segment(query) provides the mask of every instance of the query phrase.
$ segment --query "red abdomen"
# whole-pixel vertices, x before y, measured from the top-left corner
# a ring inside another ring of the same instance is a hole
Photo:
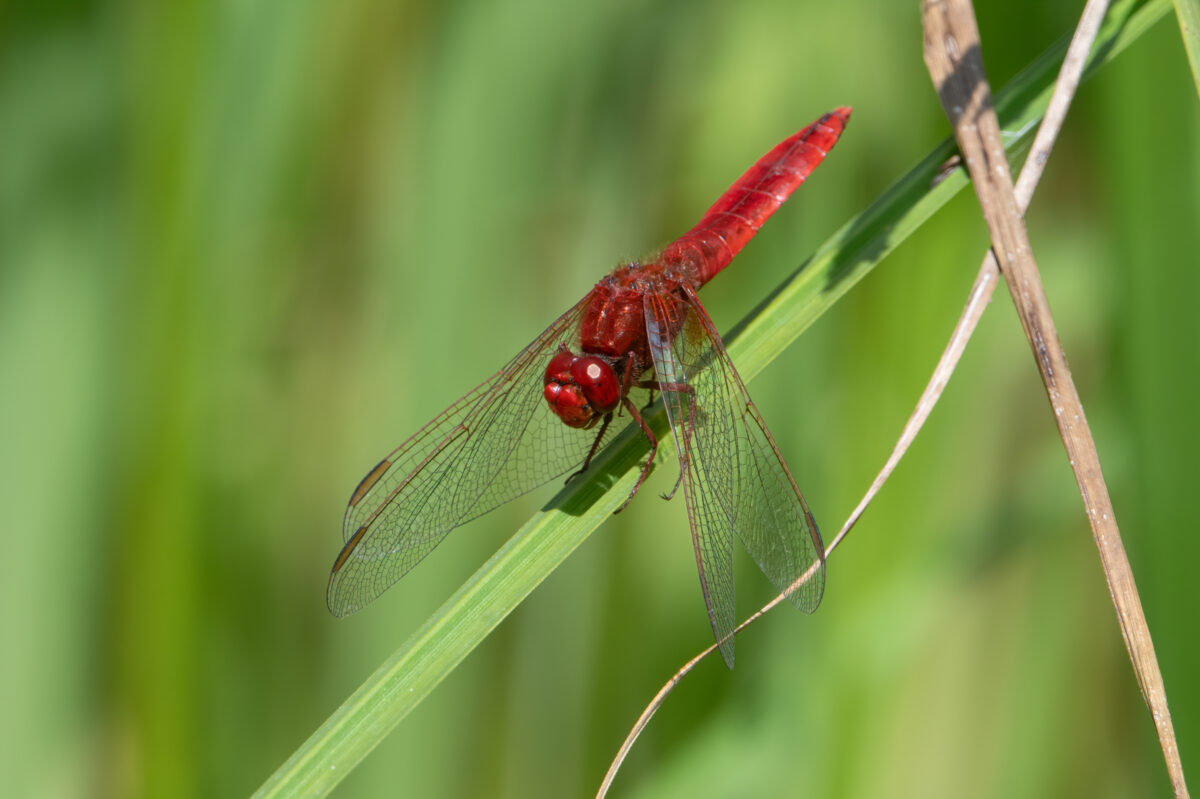
[[[724,268],[755,234],[763,224],[822,161],[841,135],[851,113],[850,107],[842,107],[824,115],[818,120],[782,142],[761,158],[721,196],[693,229],[667,247],[659,257],[659,263],[669,267],[693,270],[701,286]]]

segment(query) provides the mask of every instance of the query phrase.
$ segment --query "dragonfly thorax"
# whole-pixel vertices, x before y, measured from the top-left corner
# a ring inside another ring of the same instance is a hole
[[[583,429],[590,428],[600,419],[617,407],[621,399],[621,382],[612,362],[607,357],[592,355],[583,356],[574,354],[564,345],[548,364],[544,379],[544,395],[553,412],[568,426]]]

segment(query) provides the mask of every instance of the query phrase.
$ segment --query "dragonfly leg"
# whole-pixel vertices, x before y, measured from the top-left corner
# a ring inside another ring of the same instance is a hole
[[[638,410],[636,406],[628,397],[629,388],[634,385],[641,388],[657,388],[657,383],[633,383],[633,369],[630,365],[634,363],[634,355],[631,351],[624,359],[625,365],[621,388],[621,407],[628,411],[633,419],[649,440],[651,447],[650,453],[639,477],[627,498],[613,513],[618,513],[625,508],[637,493],[650,471],[657,451],[657,438]],[[605,416],[602,424],[580,469],[567,477],[567,483],[586,471],[595,455],[614,416],[613,412],[609,412]]]
[[[687,421],[684,426],[685,436],[679,456],[680,470],[676,482],[670,492],[661,495],[664,500],[669,500],[673,498],[682,482],[688,468],[689,458],[688,449],[690,445],[691,432],[694,428],[694,421],[696,405],[694,389],[688,383],[669,383],[665,384],[659,384],[660,390],[675,392],[688,395],[688,414]]]
[[[608,427],[612,420],[613,415],[611,412],[605,415],[603,422],[581,467],[567,477],[564,484],[569,483],[588,469],[591,461],[596,453]]]
[[[649,411],[655,400],[655,394],[658,390],[658,385],[657,381],[652,380],[648,381],[642,381],[637,384],[637,388],[648,389],[649,393],[649,397],[646,403],[641,408],[643,413]]]
[[[657,451],[657,439],[649,426],[644,420],[636,407],[628,398],[624,396],[622,403],[633,419],[638,425],[649,441],[651,448],[645,464],[632,490],[624,502],[613,513],[618,513],[625,508],[637,493],[650,471]]]
[[[657,439],[648,425],[644,420],[634,403],[629,400],[628,395],[631,387],[648,388],[652,391],[658,386],[655,381],[642,381],[634,382],[635,363],[637,363],[635,353],[631,351],[624,358],[625,367],[623,376],[621,393],[622,399],[622,406],[626,409],[650,442],[651,449],[644,467],[628,497],[613,513],[619,513],[628,505],[638,491],[651,470],[657,450]],[[651,393],[651,402],[646,404],[647,409],[652,402],[653,398]]]

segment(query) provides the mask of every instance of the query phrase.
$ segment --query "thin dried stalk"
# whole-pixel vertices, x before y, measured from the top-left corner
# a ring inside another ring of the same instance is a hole
[[[1188,796],[1160,671],[1128,559],[1122,543],[1095,446],[1059,340],[1015,196],[982,61],[979,35],[970,0],[926,0],[923,6],[926,63],[954,131],[981,204],[1002,274],[1008,283],[1020,319],[1033,351],[1084,503],[1125,642],[1144,697],[1151,710],[1176,797]]]

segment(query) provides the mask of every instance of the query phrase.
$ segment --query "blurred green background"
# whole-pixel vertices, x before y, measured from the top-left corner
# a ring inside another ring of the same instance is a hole
[[[43,0],[0,4],[0,503],[5,536],[0,793],[7,796],[202,797],[248,795],[548,497],[550,488],[464,527],[376,605],[342,622],[327,614],[323,595],[348,493],[379,457],[511,356],[618,260],[654,250],[684,230],[755,157],[829,108],[852,103],[856,114],[835,153],[703,297],[720,329],[728,329],[818,245],[949,133],[922,62],[917,2],[410,2],[106,3]],[[1161,756],[1127,659],[1080,502],[1011,302],[1002,288],[929,426],[850,540],[830,561],[825,604],[811,619],[783,609],[740,637],[735,672],[711,660],[678,689],[638,744],[615,786],[620,796],[1149,796],[1168,792]],[[1196,497],[1200,472],[1200,115],[1172,16],[1083,87],[1030,214],[1031,236],[1100,451],[1162,665],[1186,770],[1200,782],[1200,542]],[[665,677],[710,640],[681,503],[655,499],[674,477],[672,460],[627,511],[604,525],[342,784],[338,796],[576,796],[593,792],[625,732]],[[828,536],[840,525],[886,457],[957,317],[987,240],[968,190],[886,261],[749,386]],[[998,87],[1074,24],[1078,5],[1023,0],[979,8],[989,74]],[[742,557],[738,607],[747,612],[769,596],[768,585]]]

